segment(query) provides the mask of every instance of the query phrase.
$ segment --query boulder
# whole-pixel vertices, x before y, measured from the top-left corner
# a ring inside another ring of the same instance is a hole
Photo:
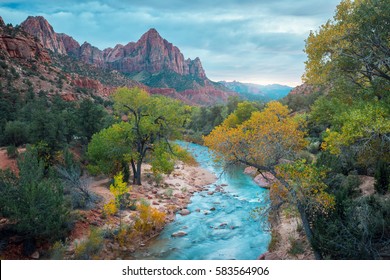
[[[185,216],[190,214],[191,212],[187,209],[182,209],[179,213],[180,215]]]
[[[175,237],[180,237],[188,235],[187,234],[187,233],[183,231],[179,231],[174,233],[170,236]]]
[[[277,180],[271,173],[267,172],[263,172],[262,174],[257,175],[254,179],[255,183],[259,185],[260,187],[269,188],[273,183],[277,182]]]

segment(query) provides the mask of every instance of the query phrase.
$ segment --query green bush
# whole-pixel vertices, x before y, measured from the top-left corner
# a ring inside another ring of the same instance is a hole
[[[387,163],[383,161],[379,161],[377,165],[374,177],[375,177],[375,184],[374,186],[376,191],[380,194],[384,194],[389,191],[390,187],[390,169]]]
[[[18,154],[18,151],[15,145],[11,145],[7,147],[7,154],[9,158],[17,158]]]
[[[304,246],[301,240],[300,240],[290,237],[289,239],[291,247],[290,248],[288,251],[289,254],[294,256],[305,253],[304,252]]]
[[[87,260],[94,259],[103,247],[103,240],[104,240],[103,236],[102,231],[96,228],[91,228],[89,237],[85,240],[82,241],[75,244],[75,259]]]
[[[12,178],[8,176],[1,176],[0,181],[2,197],[2,212],[5,217],[15,222],[12,226],[17,233],[31,240],[43,239],[48,240],[56,240],[63,237],[69,228],[70,221],[64,198],[62,186],[59,181],[53,178],[45,177],[45,172],[43,164],[38,159],[37,152],[29,147],[23,155],[23,158],[18,161],[19,173],[19,178]]]
[[[15,145],[13,146],[18,146],[27,142],[28,136],[28,127],[24,122],[18,121],[10,121],[6,123],[4,131],[3,140],[5,143]]]

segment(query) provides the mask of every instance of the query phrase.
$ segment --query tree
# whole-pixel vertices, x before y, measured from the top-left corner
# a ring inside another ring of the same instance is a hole
[[[64,236],[69,224],[69,218],[62,187],[59,181],[54,178],[45,176],[45,171],[43,162],[39,160],[36,150],[28,146],[26,151],[18,162],[19,172],[19,177],[0,176],[1,195],[1,213],[13,222],[12,226],[18,233],[24,236],[29,243],[44,239],[55,240]]]
[[[129,178],[129,166],[128,166],[133,154],[134,137],[132,124],[124,122],[120,122],[93,135],[88,147],[87,155],[90,161],[89,170],[93,173],[103,173],[112,177],[116,174],[122,171],[124,175],[124,180],[127,182]]]
[[[374,84],[376,79],[390,81],[390,64],[388,59],[390,51],[390,39],[389,35],[390,25],[390,3],[386,0],[362,0],[358,1],[344,0],[338,5],[336,13],[333,19],[322,25],[318,32],[311,32],[306,42],[306,46],[305,51],[309,57],[306,63],[306,72],[304,77],[306,81],[316,84],[323,84],[331,80],[339,79],[340,75],[351,79],[358,84],[363,85],[368,82]]]
[[[92,101],[88,99],[83,99],[85,100],[81,101],[79,109],[77,111],[79,135],[88,141],[91,141],[92,135],[104,128],[106,124],[106,120],[108,115],[102,106],[96,104]]]
[[[6,123],[4,131],[3,140],[6,144],[11,144],[15,146],[18,146],[26,143],[28,136],[27,134],[28,130],[28,126],[24,123],[20,121],[10,121]]]
[[[270,102],[262,112],[254,112],[248,120],[234,127],[229,127],[223,124],[215,128],[208,136],[204,137],[205,144],[216,152],[217,158],[221,158],[228,163],[240,163],[257,168],[259,172],[269,172],[278,179],[278,183],[272,186],[271,192],[276,195],[275,200],[278,207],[287,202],[296,206],[300,214],[305,232],[310,242],[312,242],[313,236],[307,213],[308,206],[312,204],[322,211],[329,209],[334,203],[332,197],[325,193],[326,185],[321,182],[322,173],[311,165],[307,165],[302,162],[294,162],[297,158],[296,154],[308,144],[304,138],[305,134],[301,129],[302,123],[300,119],[288,116],[288,108],[277,102]],[[319,259],[321,254],[315,251]]]
[[[306,65],[305,81],[311,84],[319,84],[325,86],[328,90],[329,94],[317,100],[312,108],[311,118],[316,122],[327,126],[322,147],[337,155],[345,154],[347,151],[366,169],[366,173],[375,168],[376,162],[383,160],[390,161],[390,111],[388,106],[390,99],[388,92],[390,84],[390,65],[389,61],[390,49],[390,2],[385,0],[365,0],[353,1],[345,0],[340,3],[333,19],[322,25],[319,31],[310,34],[306,42],[305,52],[309,55]]]
[[[161,96],[151,96],[145,91],[139,88],[120,88],[113,95],[115,115],[119,118],[126,116],[128,122],[122,122],[94,135],[88,149],[88,153],[93,164],[101,167],[107,171],[118,171],[118,169],[113,169],[118,163],[121,164],[123,170],[127,169],[127,165],[130,164],[133,174],[133,183],[141,185],[141,166],[147,155],[152,152],[153,156],[165,156],[166,154],[160,150],[164,148],[166,152],[172,153],[172,148],[169,141],[175,139],[180,136],[180,129],[184,124],[186,118],[185,113],[185,107],[179,101]],[[115,163],[110,166],[103,166],[110,161]],[[151,162],[158,163],[167,163],[164,161],[156,161]],[[153,153],[156,149],[157,146],[159,153]]]
[[[375,184],[374,186],[377,192],[381,194],[384,194],[390,190],[390,169],[388,165],[389,164],[382,160],[377,163],[377,168],[375,174]]]

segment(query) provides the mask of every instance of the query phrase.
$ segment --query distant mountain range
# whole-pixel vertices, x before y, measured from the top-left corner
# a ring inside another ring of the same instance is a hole
[[[282,98],[286,96],[294,88],[289,86],[277,84],[265,85],[261,85],[249,83],[242,83],[237,81],[229,82],[223,81],[218,82],[231,90],[236,92],[244,99],[252,101],[262,101],[266,102],[272,100],[277,100]]]
[[[82,94],[86,93],[106,98],[119,86],[139,86],[153,94],[160,94],[178,99],[190,105],[210,105],[221,102],[226,102],[230,96],[239,96],[244,99],[254,101],[254,100],[267,101],[283,98],[292,88],[288,86],[275,84],[271,85],[260,85],[236,82],[214,82],[207,78],[206,74],[198,57],[193,60],[185,58],[177,47],[167,41],[153,28],[148,31],[136,42],[130,42],[125,45],[118,44],[114,47],[101,50],[87,42],[80,44],[69,35],[55,32],[53,28],[43,16],[30,16],[18,26],[6,25],[0,16],[0,52],[4,61],[15,69],[30,68],[19,72],[20,80],[29,80],[33,85],[38,84],[40,89],[53,93],[58,93],[68,100],[83,98]],[[25,83],[15,82],[14,86],[24,91]],[[51,81],[60,81],[60,88]],[[36,80],[35,76],[40,77],[40,81]],[[0,76],[0,81],[5,78]]]
[[[28,71],[32,72],[37,71],[44,64],[56,67],[56,72],[51,71],[51,75],[62,71],[70,75],[70,79],[64,79],[65,85],[58,93],[76,94],[73,89],[75,83],[74,78],[77,73],[77,80],[88,80],[88,82],[78,83],[77,90],[83,92],[83,86],[93,86],[86,89],[94,94],[104,96],[111,93],[119,86],[139,85],[154,94],[161,94],[179,99],[189,104],[207,105],[227,101],[228,97],[237,94],[220,84],[209,80],[206,75],[199,58],[192,59],[185,59],[179,49],[161,37],[157,31],[153,28],[148,31],[136,42],[131,42],[125,45],[118,44],[114,47],[101,50],[86,42],[81,45],[69,35],[55,32],[53,28],[46,19],[41,16],[30,16],[16,28],[5,24],[0,16],[0,52],[10,58],[6,63],[16,63],[11,59],[18,58],[20,63],[29,64],[34,60],[34,67]],[[116,76],[115,82],[104,77]],[[104,89],[104,94],[99,90]]]

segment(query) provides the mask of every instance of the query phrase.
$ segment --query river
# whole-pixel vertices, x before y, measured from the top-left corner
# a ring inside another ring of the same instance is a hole
[[[209,186],[209,190],[194,194],[187,208],[191,213],[186,216],[176,215],[175,221],[167,225],[158,237],[143,250],[137,253],[136,259],[207,260],[215,259],[220,260],[230,259],[245,260],[255,259],[266,251],[270,240],[270,233],[263,230],[264,219],[252,214],[254,209],[265,205],[268,195],[268,190],[261,188],[253,182],[252,177],[243,173],[243,167],[236,167],[224,172],[222,168],[213,162],[211,154],[207,147],[185,142],[177,142],[191,152],[201,167],[215,173],[218,177],[218,181]],[[207,192],[214,191],[217,185],[223,185],[224,192],[216,192],[210,196]],[[171,237],[172,233],[183,231],[188,235],[181,237]]]

